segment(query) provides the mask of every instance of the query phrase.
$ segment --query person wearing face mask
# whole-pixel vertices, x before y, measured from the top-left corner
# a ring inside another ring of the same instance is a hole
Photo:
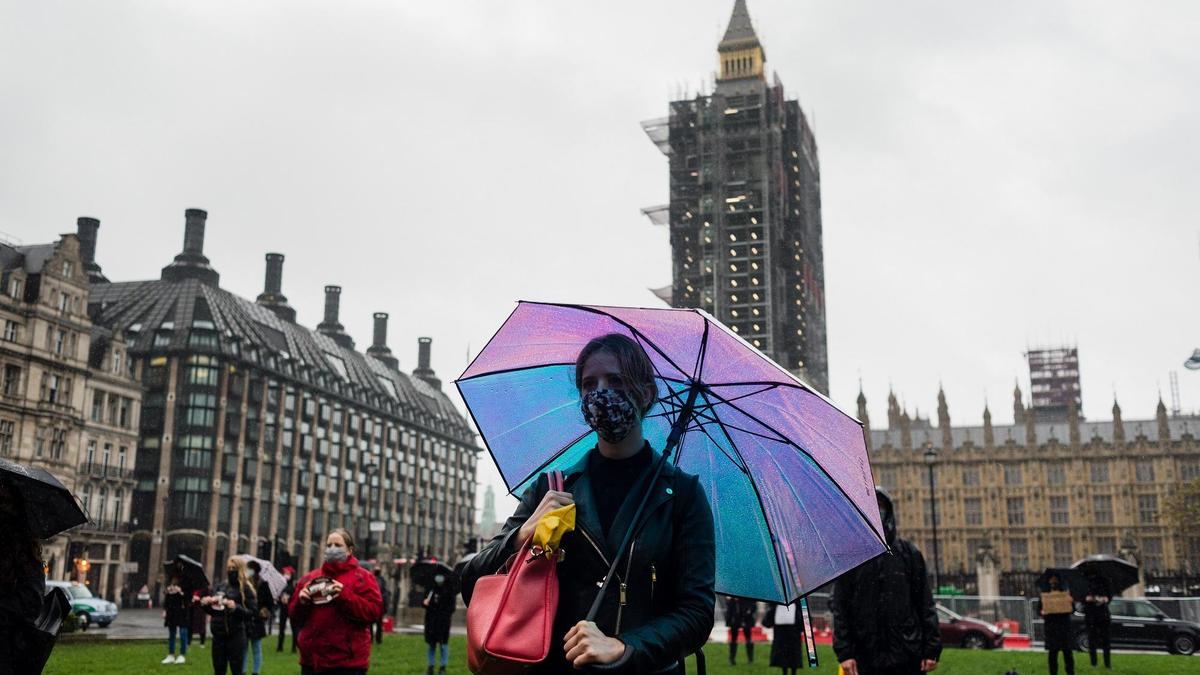
[[[354,540],[348,531],[338,528],[327,534],[323,565],[304,576],[296,585],[297,591],[291,601],[289,609],[290,620],[297,632],[302,675],[364,675],[369,667],[372,640],[371,626],[382,617],[383,605],[379,587],[370,573],[361,567],[354,555]]]
[[[1037,600],[1039,613],[1044,621],[1044,645],[1048,653],[1048,666],[1050,675],[1058,675],[1058,664],[1057,653],[1062,652],[1063,660],[1066,675],[1074,675],[1074,668],[1073,649],[1071,635],[1071,612],[1047,613],[1041,605],[1041,599]],[[1063,591],[1062,585],[1058,576],[1050,576],[1048,580],[1049,591]]]
[[[444,675],[448,659],[448,645],[452,616],[455,610],[455,592],[446,583],[446,576],[437,573],[434,577],[434,587],[430,589],[423,601],[425,609],[424,636],[427,646],[427,675],[433,675],[435,663],[435,651],[440,649],[440,662],[439,675]]]
[[[548,476],[540,475],[496,537],[465,565],[462,575],[463,598],[469,603],[477,579],[496,572],[531,537],[539,519],[547,512],[572,503],[576,504],[576,525],[562,540],[563,559],[557,566],[559,593],[549,656],[528,670],[532,673],[570,673],[590,663],[612,672],[645,673],[682,673],[682,658],[705,645],[714,623],[715,544],[713,519],[708,500],[697,478],[667,462],[654,485],[647,485],[660,453],[643,438],[642,423],[658,397],[653,364],[638,342],[618,333],[591,340],[580,352],[575,363],[575,384],[580,396],[581,418],[595,431],[596,445],[572,467],[564,469],[564,491],[550,491]],[[605,595],[595,621],[584,620],[626,532],[637,525],[629,548],[622,551],[616,576]],[[640,523],[630,522],[643,495],[650,495]]]
[[[4,533],[3,546],[0,550],[0,637],[0,675],[14,675],[27,672],[22,657],[28,653],[26,627],[37,618],[42,608],[45,585],[41,543],[30,528],[24,498],[0,476],[0,532]]]
[[[261,566],[257,560],[247,560],[246,564],[248,580],[254,585],[256,597],[258,601],[258,609],[255,615],[248,624],[248,636],[249,644],[246,656],[247,664],[253,657],[253,664],[252,675],[259,675],[262,667],[263,658],[262,653],[262,640],[268,635],[267,622],[275,606],[270,587],[261,577]],[[244,663],[243,672],[247,669]]]
[[[911,675],[936,670],[942,648],[937,618],[924,559],[917,546],[897,536],[896,516],[892,499],[882,488],[876,487],[877,501],[887,543],[891,550],[844,574],[836,580],[830,606],[833,612],[834,628],[833,648],[845,675]]]
[[[200,605],[211,617],[212,647],[211,653],[214,675],[224,675],[227,669],[233,675],[242,675],[247,646],[247,627],[257,613],[256,591],[253,584],[247,577],[245,564],[240,558],[232,557],[227,560],[225,582],[216,585],[210,595],[201,598]]]

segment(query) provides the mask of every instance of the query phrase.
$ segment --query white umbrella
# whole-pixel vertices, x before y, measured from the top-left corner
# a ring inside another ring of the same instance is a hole
[[[240,554],[235,557],[247,562],[252,560],[257,562],[261,568],[260,575],[261,580],[267,583],[271,591],[273,598],[278,598],[286,587],[287,581],[271,562],[253,556],[248,554]]]

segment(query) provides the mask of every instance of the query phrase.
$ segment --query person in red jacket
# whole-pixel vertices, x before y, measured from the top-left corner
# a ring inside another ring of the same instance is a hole
[[[323,565],[303,577],[296,586],[297,591],[291,600],[289,612],[293,627],[297,631],[302,675],[365,675],[369,666],[372,641],[371,626],[381,618],[383,610],[382,599],[378,586],[370,572],[360,567],[354,555],[354,540],[347,530],[337,528],[327,534]]]

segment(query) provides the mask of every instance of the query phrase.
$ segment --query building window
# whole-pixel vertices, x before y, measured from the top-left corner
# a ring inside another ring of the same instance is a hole
[[[15,423],[10,420],[0,420],[0,455],[12,455],[13,442],[15,433]]]
[[[1181,461],[1179,471],[1179,475],[1182,480],[1187,481],[1200,478],[1200,461],[1193,460],[1189,461]]]
[[[99,525],[103,526],[107,519],[108,511],[108,487],[101,485],[98,496],[96,501],[98,516],[95,520]]]
[[[980,473],[980,469],[976,465],[971,467],[964,467],[962,470],[962,482],[964,486],[977,486],[981,484]]]
[[[4,374],[3,391],[6,396],[16,396],[20,387],[21,368],[18,365],[6,364],[4,370]]]
[[[66,443],[66,429],[54,429],[51,436],[51,454],[53,459],[62,459]]]
[[[66,278],[70,278],[73,274],[74,270],[73,261],[63,261],[62,266],[62,276]]]
[[[1066,484],[1066,474],[1064,464],[1060,462],[1049,463],[1046,468],[1047,476],[1047,484],[1055,486],[1060,486]]]
[[[1116,537],[1097,537],[1095,540],[1095,548],[1098,554],[1117,554]]]
[[[91,483],[83,485],[81,500],[84,512],[91,518],[90,508],[92,489]]]
[[[1139,495],[1138,500],[1139,522],[1143,524],[1153,524],[1157,523],[1157,495]]]
[[[1004,465],[1004,480],[1006,485],[1022,485],[1022,467],[1019,465]]]
[[[1135,464],[1135,477],[1138,482],[1154,482],[1155,476],[1154,466],[1152,460],[1138,460]]]
[[[127,460],[127,446],[120,446],[118,452],[118,465],[119,469],[123,471],[125,469]]]
[[[23,283],[21,279],[14,278],[10,280],[8,291],[10,297],[19,301],[22,297]]]
[[[55,333],[54,352],[59,355],[63,355],[66,349],[67,337],[67,332],[63,330],[56,330]]]
[[[63,312],[67,312],[69,309],[71,304],[71,300],[69,295],[65,293],[60,292],[58,299],[58,307],[59,311]]]
[[[15,342],[19,341],[20,325],[18,322],[12,320],[8,320],[5,327],[4,340],[11,342]]]
[[[123,522],[124,500],[124,489],[118,489],[114,498],[113,517],[114,525]],[[115,544],[114,549],[115,551],[116,545]]]
[[[1095,495],[1093,498],[1093,515],[1094,521],[1098,524],[1111,524],[1113,521],[1112,498],[1110,495]]]
[[[895,469],[888,468],[880,470],[880,482],[883,487],[888,490],[893,490],[897,487],[896,480],[896,473]]]
[[[46,440],[48,432],[46,427],[37,427],[35,434],[35,457],[41,457],[44,455],[45,451]]]
[[[105,405],[105,392],[96,389],[93,393],[93,398],[91,410],[91,420],[95,422],[103,422],[103,413]]]
[[[1109,469],[1107,461],[1096,461],[1091,466],[1090,474],[1091,474],[1091,483],[1107,483],[1109,480]]]
[[[217,386],[218,382],[219,372],[217,368],[205,366],[189,366],[188,371],[187,381],[189,385],[206,386]]]
[[[1007,521],[1010,526],[1015,526],[1024,525],[1025,521],[1025,506],[1023,497],[1011,497],[1007,499]]]
[[[1148,537],[1142,539],[1141,545],[1144,568],[1152,570],[1158,570],[1163,568],[1163,546],[1162,539],[1157,537]]]
[[[1069,524],[1069,496],[1050,496],[1050,515],[1052,524],[1064,525]]]
[[[928,498],[923,500],[924,512],[923,517],[924,525],[929,528],[934,523],[933,512],[933,500]],[[435,474],[433,481],[435,485],[440,484],[441,478],[440,474]],[[939,516],[936,520],[936,525],[941,525],[940,513]]]
[[[964,502],[965,525],[982,525],[982,500],[979,498],[965,498]]]
[[[1053,538],[1052,545],[1054,564],[1059,567],[1067,568],[1074,562],[1073,557],[1072,544],[1070,538]]]
[[[103,447],[102,458],[102,465],[106,468],[110,465],[112,452],[112,443],[105,443]]]
[[[130,412],[132,400],[126,397],[119,397],[116,423],[119,427],[128,429],[131,425],[130,416]]]
[[[1027,539],[1021,538],[1014,538],[1009,540],[1010,558],[1010,569],[1013,571],[1021,571],[1029,569],[1028,543]]]
[[[90,468],[95,462],[97,443],[95,440],[89,440],[86,449],[86,465]]]

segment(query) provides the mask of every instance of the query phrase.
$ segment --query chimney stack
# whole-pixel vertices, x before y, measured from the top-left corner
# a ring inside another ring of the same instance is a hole
[[[329,285],[325,287],[325,296],[324,319],[317,327],[317,331],[330,337],[338,344],[348,349],[353,349],[354,345],[353,339],[345,333],[344,327],[339,321],[341,286]]]
[[[266,273],[263,292],[256,299],[257,303],[266,307],[282,319],[294,323],[296,316],[295,309],[290,307],[286,297],[281,293],[282,273],[283,263],[285,258],[283,254],[277,253],[266,253]]]
[[[90,217],[78,217],[77,222],[77,237],[80,243],[80,254],[86,272],[91,283],[107,283],[108,279],[102,274],[100,266],[95,262],[95,258],[98,230],[100,223],[98,219]]]
[[[377,359],[393,370],[398,370],[399,363],[387,346],[387,322],[389,317],[387,313],[378,312],[373,315],[374,322],[373,343],[367,350],[367,354]]]
[[[418,340],[418,367],[413,372],[414,376],[424,381],[436,389],[441,389],[441,381],[436,377],[434,372],[430,365],[431,359],[431,345],[432,339],[428,337],[420,337]]]
[[[206,211],[199,209],[186,209],[185,214],[185,234],[183,251],[175,257],[174,262],[162,269],[162,279],[169,281],[181,281],[187,279],[197,279],[203,283],[215,286],[219,283],[219,274],[210,266],[209,261],[203,254],[203,249],[207,215]]]

